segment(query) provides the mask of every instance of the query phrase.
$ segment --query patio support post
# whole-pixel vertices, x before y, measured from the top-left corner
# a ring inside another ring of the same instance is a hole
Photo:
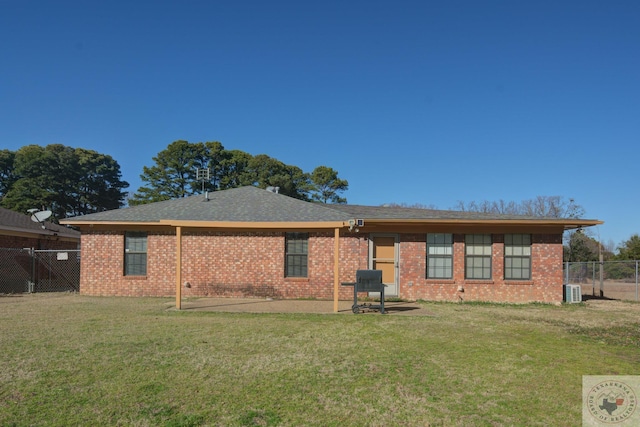
[[[181,243],[182,227],[177,225],[176,230],[176,309],[181,311],[181,269]]]
[[[338,313],[339,299],[339,237],[340,229],[335,227],[334,234],[334,302],[333,311]]]

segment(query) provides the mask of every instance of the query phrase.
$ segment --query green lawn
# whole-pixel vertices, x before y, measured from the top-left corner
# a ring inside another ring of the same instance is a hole
[[[134,298],[101,298],[69,294],[51,295],[0,296],[0,426],[78,425],[83,426],[457,426],[581,426],[581,375],[640,375],[640,304],[604,302],[560,306],[423,303],[430,316],[326,314],[251,314],[174,311],[170,299]]]

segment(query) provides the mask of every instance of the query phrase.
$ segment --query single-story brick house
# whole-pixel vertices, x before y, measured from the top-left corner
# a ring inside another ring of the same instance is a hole
[[[178,309],[182,297],[205,296],[333,299],[336,311],[340,299],[353,299],[352,288],[341,286],[341,282],[353,282],[357,269],[382,269],[386,295],[413,301],[419,299],[452,301],[467,300],[510,302],[562,302],[562,235],[565,230],[602,224],[599,220],[542,218],[409,208],[310,203],[270,191],[249,186],[65,219],[63,223],[79,227],[82,232],[80,293],[95,295],[152,296],[175,296]]]
[[[27,248],[39,250],[67,250],[78,249],[81,238],[80,232],[48,221],[42,223],[31,221],[31,215],[21,213],[9,210],[4,208],[0,208],[0,248],[20,249]]]

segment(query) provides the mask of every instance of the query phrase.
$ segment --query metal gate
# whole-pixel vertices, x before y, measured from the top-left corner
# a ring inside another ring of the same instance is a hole
[[[22,249],[0,249],[0,293],[62,292],[79,291],[80,273],[80,250],[44,250]]]

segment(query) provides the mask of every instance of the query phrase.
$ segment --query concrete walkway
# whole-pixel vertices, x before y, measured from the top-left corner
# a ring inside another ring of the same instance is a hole
[[[318,300],[285,300],[241,298],[189,298],[182,301],[182,310],[191,311],[231,312],[254,313],[307,313],[330,314],[353,314],[352,310],[353,300],[345,301],[339,301],[338,313],[333,312],[334,301]],[[428,311],[416,303],[408,302],[385,302],[385,309],[386,315],[431,315]],[[369,310],[363,309],[361,314],[379,314],[379,310]]]

